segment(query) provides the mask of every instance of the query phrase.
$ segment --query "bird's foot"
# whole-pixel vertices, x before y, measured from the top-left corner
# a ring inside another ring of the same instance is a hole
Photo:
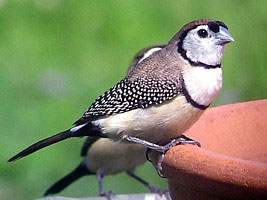
[[[181,136],[181,137],[174,139],[170,142],[167,144],[162,146],[154,144],[153,143],[149,144],[146,154],[146,156],[147,160],[151,162],[150,155],[149,157],[150,152],[152,149],[161,153],[159,157],[157,162],[156,167],[157,172],[160,177],[164,178],[164,177],[161,173],[162,167],[162,163],[166,152],[171,148],[177,145],[181,145],[188,144],[197,145],[195,146],[201,147],[200,143],[187,137],[184,135]],[[153,148],[150,148],[151,147]]]
[[[170,191],[168,190],[161,190],[157,193],[162,197],[165,196],[166,198],[166,200],[172,200],[172,199],[170,195]]]
[[[201,147],[200,143],[189,138],[183,135],[183,136],[180,137],[172,140],[171,142],[163,146],[162,146],[165,151],[163,154],[162,152],[158,158],[158,161],[156,165],[156,169],[159,176],[163,178],[167,178],[164,176],[163,176],[161,172],[162,168],[162,163],[166,152],[171,148],[177,145],[181,145],[188,144],[197,145],[195,146]],[[149,158],[148,154],[147,157]]]
[[[167,200],[172,200],[171,196],[170,195],[170,191],[168,190],[163,190],[162,193],[162,195],[166,197]]]
[[[165,151],[166,152],[171,148],[177,145],[183,145],[188,144],[197,145],[195,146],[201,147],[201,144],[198,142],[190,138],[189,138],[184,135],[183,135],[178,138],[174,139],[169,143],[163,146],[163,148]]]
[[[157,144],[152,143],[142,139],[130,136],[126,137],[125,139],[130,142],[140,144],[145,146],[150,149],[163,153],[165,153],[171,148],[177,145],[184,144],[191,144],[196,145],[200,147],[201,146],[199,142],[193,140],[183,135],[178,138],[174,139],[169,143],[165,145],[162,146]]]
[[[164,190],[160,189],[155,186],[150,184],[148,187],[149,189],[152,193],[156,193],[160,195],[161,196],[166,196],[166,197],[170,196],[170,194],[169,190]]]
[[[141,183],[145,186],[150,190],[150,192],[159,194],[161,197],[164,196],[165,196],[167,200],[171,200],[169,190],[162,190],[158,188],[152,184],[151,184],[135,174],[134,171],[126,171],[127,175],[128,175],[133,178],[140,182]]]
[[[177,145],[181,145],[188,144],[196,145],[200,147],[201,146],[199,142],[193,140],[183,135],[180,137],[172,140],[172,141],[167,144],[162,146],[157,144],[155,144],[139,138],[129,136],[125,138],[127,141],[143,145],[150,149],[160,152],[162,154],[157,158],[159,158],[157,163],[156,166],[157,173],[158,173],[160,177],[164,178],[164,177],[161,173],[162,168],[162,164],[164,157],[165,153],[171,148]],[[147,157],[150,162],[151,160],[148,154],[149,152],[148,150],[146,156]]]
[[[108,191],[110,192],[102,192],[101,191],[100,196],[103,196],[107,198],[107,200],[111,200],[112,198],[111,197],[115,195],[112,191]]]

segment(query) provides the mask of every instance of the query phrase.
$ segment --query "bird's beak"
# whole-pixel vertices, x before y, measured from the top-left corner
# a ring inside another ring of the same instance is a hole
[[[224,45],[226,44],[234,41],[233,37],[231,36],[227,29],[221,26],[220,27],[219,32],[216,33],[215,37],[216,39],[215,44],[218,45]]]

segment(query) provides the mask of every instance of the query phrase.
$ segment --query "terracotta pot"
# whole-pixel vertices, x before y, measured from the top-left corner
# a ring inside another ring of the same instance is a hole
[[[168,151],[164,159],[162,172],[168,179],[169,186],[173,200],[198,199],[198,200],[219,199],[267,199],[267,100],[259,100],[250,102],[227,105],[209,109],[206,111],[200,119],[185,135],[201,143],[201,148],[191,145],[180,145],[173,148]]]

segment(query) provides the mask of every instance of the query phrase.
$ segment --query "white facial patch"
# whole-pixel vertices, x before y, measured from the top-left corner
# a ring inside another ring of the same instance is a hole
[[[216,45],[216,42],[215,33],[209,29],[207,25],[201,25],[194,29],[190,30],[185,38],[184,37],[183,43],[183,47],[186,52],[187,57],[194,62],[200,62],[209,65],[217,65],[221,63],[221,60],[223,56],[224,49],[224,45]],[[200,30],[203,29],[207,31],[208,35],[207,37],[203,38],[198,35],[198,31]]]
[[[147,51],[143,56],[138,62],[139,63],[143,61],[143,60],[151,55],[155,52],[160,50],[163,48],[158,47],[154,47],[156,48],[153,48]]]

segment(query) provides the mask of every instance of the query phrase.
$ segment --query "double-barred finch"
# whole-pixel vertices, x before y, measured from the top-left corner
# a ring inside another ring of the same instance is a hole
[[[235,40],[230,36],[227,26],[223,23],[219,21],[206,19],[201,19],[187,24],[169,41],[167,45],[160,50],[155,52],[141,62],[122,80],[95,100],[80,119],[75,122],[72,128],[43,140],[31,146],[14,156],[9,161],[16,160],[47,146],[71,137],[91,136],[106,137],[116,140],[124,140],[141,144],[147,147],[164,153],[171,145],[161,146],[157,145],[167,143],[180,136],[198,120],[208,106],[214,101],[222,86],[222,75],[221,62],[226,44]]]
[[[97,175],[99,190],[99,194],[109,196],[109,193],[104,192],[103,187],[103,177],[107,175],[114,175],[122,172],[126,172],[127,174],[146,186],[151,192],[155,192],[161,194],[166,194],[168,198],[168,191],[161,190],[150,184],[146,181],[139,177],[134,173],[134,169],[138,166],[144,164],[146,161],[146,149],[143,145],[115,142],[108,138],[104,138],[88,137],[82,148],[81,155],[84,159],[73,171],[58,181],[54,184],[46,191],[45,196],[48,195],[59,193],[71,184],[77,180],[84,176],[93,175]],[[153,52],[160,50],[164,46],[153,46],[151,47],[145,48],[140,51],[136,54],[129,67],[128,72],[133,71],[136,64],[140,62],[145,58],[153,54]]]

